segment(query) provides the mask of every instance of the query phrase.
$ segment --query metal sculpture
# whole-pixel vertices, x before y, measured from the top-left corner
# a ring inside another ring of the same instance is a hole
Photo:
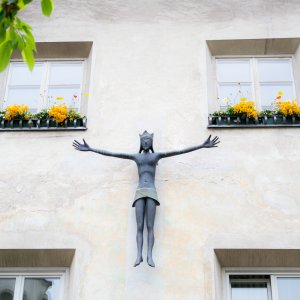
[[[217,144],[220,142],[217,136],[211,139],[211,134],[203,144],[178,150],[167,152],[154,152],[153,147],[153,134],[149,134],[146,130],[140,137],[140,148],[139,153],[133,154],[121,153],[117,153],[104,150],[91,148],[83,138],[83,145],[74,139],[73,145],[76,150],[81,151],[91,151],[102,155],[131,160],[137,164],[139,177],[139,184],[136,191],[132,207],[135,207],[136,214],[137,232],[136,240],[137,242],[137,258],[134,264],[135,267],[139,265],[143,260],[142,256],[143,238],[144,221],[146,218],[146,222],[148,233],[148,241],[147,262],[149,266],[154,267],[155,266],[152,256],[152,251],[154,243],[154,234],[153,230],[156,210],[156,206],[161,205],[159,203],[155,186],[155,175],[157,163],[161,159],[190,152],[204,148],[210,148],[217,147]]]

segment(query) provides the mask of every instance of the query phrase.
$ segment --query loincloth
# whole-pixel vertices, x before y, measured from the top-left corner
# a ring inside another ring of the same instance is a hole
[[[157,206],[161,205],[160,204],[158,200],[158,198],[157,193],[155,188],[137,188],[135,195],[133,205],[132,203],[132,207],[135,207],[135,204],[137,200],[145,198],[150,198],[154,200]]]

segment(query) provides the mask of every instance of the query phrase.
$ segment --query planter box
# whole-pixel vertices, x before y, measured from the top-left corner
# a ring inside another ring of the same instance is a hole
[[[225,116],[217,116],[216,119],[216,124],[219,125],[226,125],[230,124],[230,117],[228,116],[229,117]]]
[[[274,115],[272,116],[265,116],[261,117],[261,123],[267,125],[276,125],[292,124],[296,124],[296,117],[294,116],[290,116],[286,117],[282,115]]]
[[[259,122],[258,118],[247,118],[244,120],[242,120],[242,124],[251,125],[259,124]]]
[[[74,121],[66,120],[62,123],[58,123],[50,119],[40,119],[34,118],[26,120],[22,120],[16,119],[10,121],[2,119],[0,121],[0,131],[34,131],[43,130],[41,131],[50,130],[86,130],[87,120],[84,116],[84,118],[78,119],[72,120]]]
[[[236,125],[241,123],[241,121],[239,117],[237,116],[209,116],[209,124],[214,125],[222,126],[223,125]]]
[[[261,128],[265,128],[270,127],[268,128],[281,127],[300,127],[300,117],[296,116],[288,116],[286,117],[282,115],[263,116],[253,119],[252,117],[251,119],[243,117],[233,116],[215,116],[209,115],[209,123],[208,128],[256,128],[254,127]]]
[[[259,117],[260,123],[266,125],[273,125],[274,123],[274,117],[272,116],[261,116],[263,117]]]
[[[65,127],[72,127],[77,128],[75,127],[80,127],[84,126],[83,123],[83,118],[79,119],[74,119],[73,121],[67,120],[69,119],[65,120],[64,124],[65,122]]]
[[[36,122],[36,127],[41,128],[49,127],[49,120],[47,119],[48,120],[44,119],[38,119]]]

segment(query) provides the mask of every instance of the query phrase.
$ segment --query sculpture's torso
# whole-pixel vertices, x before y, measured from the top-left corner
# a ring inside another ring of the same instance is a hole
[[[138,187],[141,188],[155,188],[155,178],[156,166],[159,159],[159,156],[155,153],[145,152],[141,152],[143,153],[136,154],[135,157],[135,161],[137,165],[138,169],[139,179],[139,183]]]

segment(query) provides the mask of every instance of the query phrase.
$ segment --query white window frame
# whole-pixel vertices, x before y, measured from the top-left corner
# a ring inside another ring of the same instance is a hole
[[[219,84],[217,72],[217,60],[242,60],[249,59],[250,61],[251,83],[251,87],[253,99],[247,99],[254,101],[258,110],[262,110],[260,95],[260,85],[261,81],[259,81],[258,62],[259,59],[288,59],[290,62],[291,70],[292,88],[293,86],[294,99],[297,99],[298,92],[296,86],[296,78],[295,69],[296,65],[295,60],[295,55],[282,55],[240,55],[238,56],[234,55],[230,55],[214,56],[213,59],[214,74],[215,86],[216,95],[218,100],[219,92]],[[221,108],[221,103],[217,103],[220,110]],[[288,99],[291,100],[293,99]]]
[[[87,59],[79,58],[65,59],[67,58],[52,58],[50,59],[45,58],[41,59],[36,59],[35,64],[42,63],[44,68],[43,72],[43,76],[41,80],[40,91],[40,97],[39,102],[37,108],[37,113],[43,109],[48,109],[49,107],[48,99],[49,77],[50,63],[66,63],[82,62],[82,77],[80,91],[80,102],[78,106],[78,112],[81,113],[83,112],[83,101],[85,88],[87,87]],[[7,69],[6,74],[5,84],[3,84],[4,90],[1,96],[0,101],[0,111],[4,110],[8,92],[8,83],[10,82],[11,74],[10,64]],[[11,63],[25,63],[20,59],[14,59],[9,62]],[[58,86],[60,85],[55,85]]]
[[[57,300],[65,300],[68,296],[67,292],[68,292],[69,270],[68,268],[0,268],[0,278],[7,278],[16,279],[15,286],[15,291],[13,300],[22,300],[23,298],[24,283],[26,278],[48,278],[54,277],[60,279],[60,285],[59,296]]]
[[[231,295],[231,282],[236,280],[230,280],[230,275],[268,275],[270,278],[270,280],[266,279],[243,279],[245,280],[236,279],[239,282],[245,281],[246,282],[267,282],[268,294],[269,300],[278,300],[277,278],[288,277],[294,278],[296,277],[300,278],[300,268],[225,268],[222,270],[223,284],[223,295],[224,299],[228,300],[232,300]]]

